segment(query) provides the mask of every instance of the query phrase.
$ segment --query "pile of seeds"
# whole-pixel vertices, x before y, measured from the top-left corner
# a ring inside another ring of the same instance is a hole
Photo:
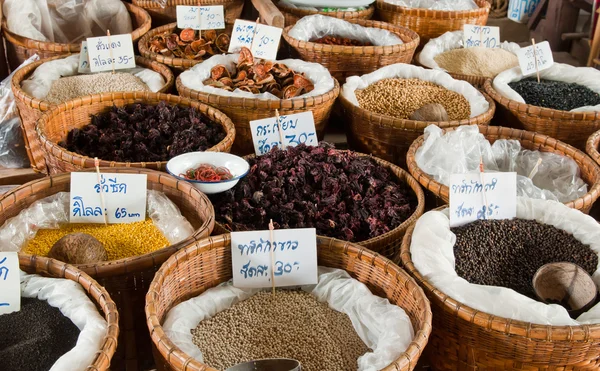
[[[508,85],[519,94],[527,104],[547,108],[565,111],[569,111],[580,107],[600,105],[600,94],[586,87],[579,84],[548,80],[542,80],[539,84],[535,78],[529,78],[514,82]]]
[[[371,42],[364,42],[354,39],[342,37],[328,35],[311,41],[311,42],[316,43],[332,45],[351,46],[372,46]]]
[[[370,351],[356,333],[348,316],[332,309],[325,303],[321,303],[311,294],[301,291],[278,290],[274,298],[270,292],[261,292],[202,322],[192,332],[194,344],[202,351],[206,363],[216,369],[224,370],[239,363],[266,358],[291,358],[301,362],[303,371],[324,371],[357,370],[357,358]]]
[[[470,105],[466,98],[460,94],[430,82],[417,79],[405,79],[394,78],[381,80],[363,89],[355,92],[360,107],[370,111],[385,115],[392,116],[401,119],[408,119],[416,110],[429,103],[437,103],[443,105],[447,113],[450,120],[459,120],[468,119],[471,114]]]
[[[532,283],[533,276],[540,267],[546,264],[556,262],[569,262],[579,265],[591,275],[596,271],[598,264],[598,257],[589,246],[582,243],[570,234],[550,225],[542,224],[534,220],[514,219],[510,220],[481,220],[459,227],[451,228],[457,239],[454,248],[456,273],[461,277],[474,284],[493,286],[500,286],[512,289],[519,293],[534,299],[536,299]]]
[[[21,311],[0,315],[0,362],[2,371],[48,371],[61,356],[75,347],[80,332],[70,319],[61,314],[60,309],[50,306],[46,301],[21,297]]]
[[[113,92],[144,91],[149,91],[148,86],[139,78],[133,74],[120,72],[114,73],[106,72],[108,73],[89,74],[70,76],[60,78],[53,83],[45,100],[53,104],[58,104],[81,96],[104,93]]]
[[[503,49],[499,48],[471,47],[473,48],[459,48],[447,51],[434,57],[435,62],[442,68],[451,73],[466,75],[482,76],[487,77],[494,77],[501,72],[514,67],[518,65],[518,59],[516,55]]]

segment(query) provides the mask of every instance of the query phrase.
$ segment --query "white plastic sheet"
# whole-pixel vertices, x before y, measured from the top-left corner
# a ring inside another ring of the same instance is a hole
[[[408,8],[416,8],[437,10],[452,11],[458,11],[478,9],[478,5],[472,0],[385,0],[384,2]]]
[[[566,309],[558,304],[546,304],[536,301],[507,288],[472,284],[457,275],[455,268],[455,260],[453,247],[456,241],[456,236],[450,230],[448,212],[447,208],[442,211],[431,211],[425,214],[417,221],[413,235],[410,249],[413,262],[418,272],[432,285],[450,297],[475,309],[496,316],[544,325],[569,326],[600,323],[600,303],[576,319],[571,319]],[[557,202],[518,197],[517,202],[517,218],[533,220],[550,225],[570,233],[584,244],[588,244],[596,254],[600,254],[600,225],[591,217]],[[600,285],[600,269],[596,269],[592,277],[596,286]]]
[[[550,68],[540,71],[540,78],[548,80],[560,81],[568,83],[575,83],[587,87],[597,93],[600,93],[600,71],[594,68],[588,67],[576,67],[565,64],[558,63],[554,63]],[[519,81],[529,76],[523,76],[520,67],[515,67],[499,74],[493,81],[493,87],[498,93],[507,98],[521,103],[525,103],[524,99],[514,90],[507,84]],[[587,106],[576,108],[569,112],[600,112],[600,105],[594,106]]]
[[[345,11],[352,11],[359,10],[356,8],[361,8],[366,7],[376,1],[374,0],[325,0],[327,1],[319,0],[282,0],[278,2],[283,5],[305,9],[316,10],[321,10],[329,8],[339,9]]]
[[[387,300],[372,294],[364,284],[352,278],[344,270],[323,267],[319,267],[319,283],[315,285],[303,286],[302,290],[312,294],[321,302],[327,302],[330,307],[349,316],[358,335],[373,352],[366,353],[358,359],[358,371],[376,371],[386,367],[407,349],[415,334],[409,318],[402,308],[392,304]],[[190,356],[202,362],[203,358],[200,350],[193,344],[191,332],[201,321],[205,320],[243,300],[247,299],[259,291],[259,289],[239,289],[232,286],[231,281],[206,291],[200,295],[177,305],[169,311],[162,327],[172,342]]]
[[[384,79],[393,78],[409,79],[414,78],[432,82],[464,96],[470,104],[471,114],[470,118],[483,114],[489,110],[489,104],[482,94],[475,88],[467,82],[453,79],[450,75],[445,72],[437,70],[430,70],[408,64],[398,63],[383,67],[371,73],[360,76],[353,76],[348,78],[342,89],[342,95],[349,101],[355,105],[359,106],[355,93],[356,89],[364,89],[376,82]]]

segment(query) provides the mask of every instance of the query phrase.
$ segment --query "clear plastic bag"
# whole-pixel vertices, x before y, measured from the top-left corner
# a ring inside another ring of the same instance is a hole
[[[386,3],[388,3],[408,8],[417,8],[437,10],[450,11],[458,11],[478,9],[478,5],[472,0],[385,0]]]

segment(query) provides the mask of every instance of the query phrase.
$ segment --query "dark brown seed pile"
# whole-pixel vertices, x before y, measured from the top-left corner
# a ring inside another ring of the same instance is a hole
[[[452,232],[456,234],[457,239],[454,248],[457,274],[471,283],[485,285],[507,287],[536,300],[532,284],[533,276],[542,265],[555,262],[570,262],[579,265],[592,275],[598,267],[598,257],[589,246],[582,243],[570,234],[550,225],[542,224],[534,220],[515,219],[511,220],[481,220],[460,227],[452,228]]]
[[[217,314],[213,318],[200,322],[196,329],[192,330],[193,341],[203,353],[205,363],[219,370],[224,370],[239,363],[266,358],[292,358],[301,362],[303,371],[341,371],[357,369],[357,359],[369,350],[356,333],[348,316],[329,308],[327,304],[319,302],[312,294],[302,291],[278,290],[274,298],[270,292],[261,292]]]
[[[538,83],[536,78],[525,79],[509,84],[510,87],[520,94],[527,104],[553,109],[567,111],[577,108],[587,106],[594,106],[600,104],[600,95],[587,87],[573,83],[567,83],[559,81],[543,80]]]
[[[28,298],[21,298],[21,311],[8,314],[0,315],[0,370],[5,371],[48,371],[56,361],[60,357],[75,346],[80,332],[76,326],[56,308],[51,306],[45,301]]]

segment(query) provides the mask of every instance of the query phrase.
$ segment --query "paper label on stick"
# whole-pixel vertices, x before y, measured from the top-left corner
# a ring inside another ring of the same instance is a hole
[[[116,35],[87,38],[88,53],[91,72],[97,72],[112,71],[114,66],[114,70],[136,68],[132,39],[131,34]]]
[[[516,52],[522,73],[525,76],[536,74],[536,58],[537,60],[537,71],[541,71],[550,68],[554,63],[554,62],[550,45],[547,41],[535,44],[535,54],[533,45],[528,47],[522,48]]]
[[[101,173],[99,182],[97,172],[71,172],[70,209],[69,219],[71,223],[105,223],[104,213],[106,213],[109,223],[126,223],[146,220],[147,174]],[[104,200],[105,211],[102,206],[102,196]]]
[[[450,227],[455,227],[482,219],[510,219],[516,217],[516,184],[517,174],[514,172],[478,173],[454,174],[450,175],[449,198]]]
[[[281,28],[264,25],[249,21],[236,19],[228,51],[230,53],[238,53],[241,47],[246,47],[250,49],[254,57],[265,59],[274,60],[277,54],[282,32]]]
[[[21,297],[19,261],[17,252],[0,252],[0,315],[18,311],[20,310]]]
[[[79,54],[79,59],[78,72],[81,73],[91,73],[91,69],[90,68],[88,50],[87,45],[87,41],[82,41],[80,55]]]
[[[491,48],[500,47],[500,31],[499,27],[489,26],[483,26],[466,24],[464,25],[463,40],[463,44],[465,48],[472,47],[483,46],[481,47]]]
[[[276,287],[314,284],[318,283],[316,239],[316,231],[313,227],[306,229],[290,229],[273,231],[274,237],[274,259],[275,263],[273,271]],[[238,232],[231,232],[231,247],[233,278],[233,286],[240,288],[254,288],[271,287],[271,273],[272,265],[271,252],[272,248],[269,229],[262,231]]]
[[[312,111],[307,111],[296,114],[279,116],[279,126],[276,117],[250,121],[250,126],[256,155],[262,155],[269,152],[275,146],[279,146],[279,148],[294,146],[304,143],[311,146],[318,146],[318,141]],[[282,137],[285,145],[282,146],[281,139]]]
[[[223,5],[211,6],[185,6],[179,5],[176,6],[177,20],[177,27],[181,29],[190,28],[197,30],[220,29],[225,29],[225,22]]]

